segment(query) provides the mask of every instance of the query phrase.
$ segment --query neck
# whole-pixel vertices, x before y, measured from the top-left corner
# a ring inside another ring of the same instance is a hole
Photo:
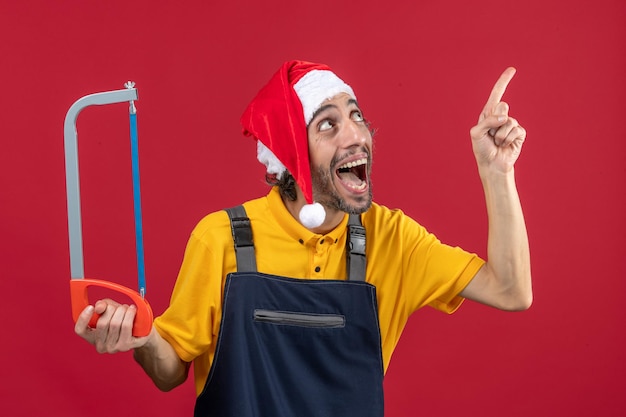
[[[331,209],[324,207],[326,214],[324,222],[319,227],[313,228],[307,228],[311,231],[318,234],[326,234],[338,226],[344,218],[345,212],[334,209]],[[300,223],[299,214],[301,209],[307,203],[300,189],[297,189],[297,199],[294,201],[287,199],[283,196],[281,196],[283,203],[292,216]]]

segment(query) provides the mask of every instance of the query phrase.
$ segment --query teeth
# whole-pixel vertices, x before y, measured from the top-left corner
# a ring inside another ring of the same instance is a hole
[[[358,191],[362,191],[366,187],[367,183],[366,182],[362,182],[359,186],[352,184],[345,184],[347,185],[351,188]]]
[[[358,160],[344,164],[339,167],[339,169],[346,169],[358,166],[363,165],[367,163],[367,158],[363,158]]]

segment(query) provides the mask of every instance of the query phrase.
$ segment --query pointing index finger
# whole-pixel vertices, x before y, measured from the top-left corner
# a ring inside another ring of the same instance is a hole
[[[483,113],[486,115],[491,114],[496,105],[500,102],[504,94],[509,83],[515,74],[516,68],[510,67],[503,72],[495,84],[492,90],[488,100],[484,108]]]

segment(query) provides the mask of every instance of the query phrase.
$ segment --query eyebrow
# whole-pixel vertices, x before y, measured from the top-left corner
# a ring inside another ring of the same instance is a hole
[[[309,124],[314,121],[319,114],[324,111],[330,108],[336,108],[338,107],[334,104],[327,104],[322,106],[314,112],[311,118],[311,122]],[[349,97],[346,103],[348,105],[355,105],[360,111],[360,107],[358,105],[357,101],[353,98]]]

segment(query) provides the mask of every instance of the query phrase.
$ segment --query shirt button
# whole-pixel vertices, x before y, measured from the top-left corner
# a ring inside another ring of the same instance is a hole
[[[321,269],[318,265],[315,269],[315,272],[320,272]]]

